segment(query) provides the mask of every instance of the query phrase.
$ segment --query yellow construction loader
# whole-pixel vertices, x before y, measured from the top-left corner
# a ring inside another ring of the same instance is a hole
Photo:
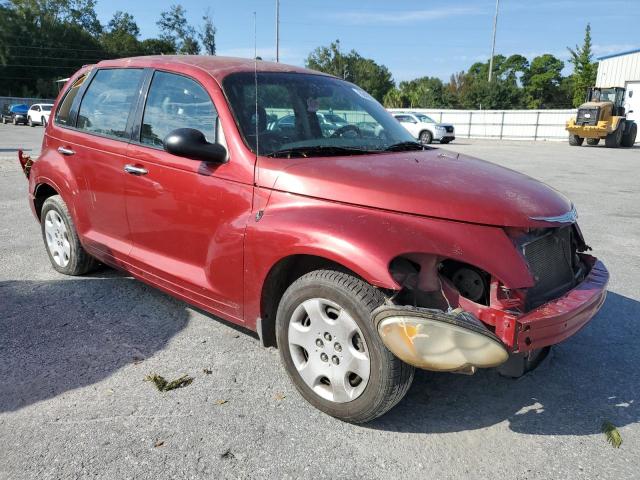
[[[569,144],[573,146],[580,146],[586,137],[587,145],[598,145],[601,139],[605,139],[605,146],[610,148],[625,147],[632,147],[635,142],[637,133],[637,124],[632,120],[626,118],[627,113],[624,108],[625,88],[619,87],[604,88],[600,87],[591,87],[588,91],[586,101],[578,109],[576,117],[569,120],[566,124],[566,129],[569,133]]]

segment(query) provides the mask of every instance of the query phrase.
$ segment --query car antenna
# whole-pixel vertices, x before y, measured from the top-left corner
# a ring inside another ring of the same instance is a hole
[[[257,54],[257,14],[255,10],[253,13],[254,21],[254,76],[255,98],[255,130],[256,152],[256,160],[254,168],[255,170],[254,177],[254,181],[257,185],[258,181],[259,170],[258,166],[259,152],[259,127],[258,104],[258,84],[257,63],[258,59]]]

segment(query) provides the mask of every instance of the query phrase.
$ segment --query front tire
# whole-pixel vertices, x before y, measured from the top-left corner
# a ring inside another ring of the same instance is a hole
[[[45,126],[46,128],[47,124],[45,117],[42,117],[41,120],[41,124],[44,128]]]
[[[58,194],[46,199],[43,205],[41,215],[41,230],[46,249],[53,268],[60,273],[73,276],[82,275],[96,268],[99,263],[85,251],[80,242],[70,213],[66,204]]]
[[[608,148],[616,148],[620,147],[623,136],[624,130],[624,122],[621,121],[618,126],[616,130],[612,132],[605,137],[605,146]]]
[[[413,380],[414,368],[395,357],[383,344],[370,318],[371,312],[384,303],[384,296],[380,291],[362,280],[346,273],[330,270],[318,270],[309,273],[296,280],[285,292],[279,304],[276,322],[277,341],[282,361],[290,378],[303,397],[316,408],[332,416],[351,423],[362,423],[370,421],[385,413],[399,402],[407,392]]]
[[[586,140],[588,145],[592,146],[596,146],[599,144],[600,140],[600,138],[587,138]]]
[[[584,140],[584,138],[577,135],[569,135],[569,144],[572,146],[581,146]]]
[[[433,140],[433,136],[431,132],[427,130],[420,132],[419,139],[422,144],[431,144]]]
[[[636,140],[637,132],[637,124],[634,122],[630,127],[628,132],[622,137],[621,144],[624,147],[628,148],[633,147]]]
[[[32,118],[29,116],[27,121],[27,125],[31,127],[33,127],[36,125],[33,122]]]

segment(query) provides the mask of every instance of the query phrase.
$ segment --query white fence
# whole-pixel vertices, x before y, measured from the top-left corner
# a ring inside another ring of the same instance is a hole
[[[420,112],[429,116],[437,122],[454,124],[457,138],[485,138],[531,140],[566,140],[568,134],[565,130],[565,122],[577,112],[573,109],[559,110],[454,110],[432,109],[411,109],[411,111]],[[407,109],[390,109],[390,111],[407,111]]]

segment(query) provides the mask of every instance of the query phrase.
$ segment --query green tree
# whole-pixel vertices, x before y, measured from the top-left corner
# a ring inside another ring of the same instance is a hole
[[[136,54],[141,51],[140,43],[137,38],[139,35],[139,28],[132,15],[121,11],[117,11],[107,25],[106,30],[101,37],[101,43],[108,52],[116,56],[123,56]]]
[[[124,12],[120,11],[116,11],[107,26],[109,32],[119,32],[126,33],[136,38],[138,37],[140,33],[139,28],[134,18],[131,14]]]
[[[550,54],[544,54],[533,59],[529,67],[522,77],[526,102],[526,106],[533,109],[548,108],[553,108],[560,104],[566,103],[562,98],[562,93],[560,88],[562,80],[562,71],[565,63]]]
[[[200,39],[204,47],[205,53],[209,55],[216,55],[216,42],[215,37],[217,30],[213,22],[213,18],[211,16],[209,10],[202,18],[203,22],[204,22],[201,30],[199,34]]]
[[[369,93],[378,100],[382,101],[387,93],[395,86],[390,72],[386,66],[377,64],[374,60],[363,57],[354,50],[344,54],[340,51],[340,41],[336,40],[328,46],[316,48],[308,57],[306,61],[307,68],[324,72],[339,77],[356,84]]]
[[[383,105],[387,108],[405,108],[408,101],[399,88],[394,87],[385,94],[383,101]]]
[[[141,54],[145,55],[176,54],[176,48],[174,43],[160,38],[149,38],[141,41],[139,46]]]
[[[69,76],[84,64],[93,63],[105,58],[106,54],[95,35],[97,28],[91,20],[95,15],[92,2],[84,0],[74,1],[32,0],[12,0],[0,4],[0,37],[3,41],[0,47],[0,92],[5,95],[53,97],[58,92],[55,80]]]
[[[455,103],[455,99],[449,90],[439,78],[431,77],[422,77],[409,81],[404,81],[400,83],[399,88],[404,104],[402,107],[418,108],[451,108]]]
[[[200,52],[200,47],[196,38],[196,32],[193,26],[189,24],[186,18],[186,10],[180,5],[172,5],[169,10],[161,12],[160,20],[158,20],[157,24],[161,31],[161,39],[173,43],[177,52],[181,54],[188,54],[195,55]]]
[[[576,45],[575,49],[568,48],[570,55],[570,62],[574,68],[574,72],[572,76],[573,86],[573,106],[579,106],[585,99],[587,88],[594,85],[596,80],[598,63],[593,61],[593,57],[591,37],[591,28],[589,23],[585,29],[585,34],[582,46]]]
[[[462,83],[456,87],[458,96],[458,102],[461,107],[471,109],[508,109],[521,108],[524,102],[522,89],[518,86],[518,74],[522,74],[528,63],[525,58],[519,55],[514,55],[508,58],[502,55],[494,55],[494,68],[491,83],[488,82],[489,61],[474,63],[462,77]]]
[[[32,20],[34,25],[41,28],[45,25],[49,25],[61,23],[70,25],[74,25],[79,27],[92,35],[99,35],[102,31],[102,26],[98,20],[95,10],[96,0],[8,0],[4,3],[15,12],[20,18]]]

